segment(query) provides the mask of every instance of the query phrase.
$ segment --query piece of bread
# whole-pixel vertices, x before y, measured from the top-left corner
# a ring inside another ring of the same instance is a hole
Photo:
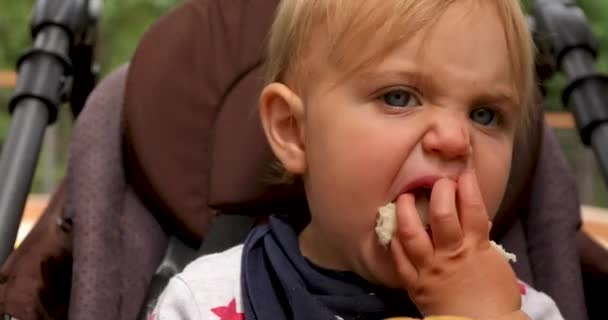
[[[380,244],[387,248],[395,232],[397,227],[396,214],[396,208],[395,204],[391,202],[382,207],[378,208],[378,216],[375,231],[379,240]]]
[[[503,246],[493,241],[490,241],[490,244],[504,256],[507,260],[515,263],[516,261],[517,263],[517,259],[516,255],[505,250]]]
[[[391,202],[377,209],[379,213],[375,230],[378,236],[380,243],[387,248],[396,229],[396,207],[395,203]],[[421,197],[416,199],[415,205],[422,224],[426,227],[430,225],[428,213],[429,209],[429,201],[428,197]]]
[[[375,230],[379,243],[386,248],[387,248],[397,228],[396,213],[396,205],[393,203],[389,203],[384,206],[378,208],[378,216],[375,228]],[[517,261],[516,255],[508,252],[500,245],[490,240],[490,244],[504,256],[508,260],[513,262]],[[427,217],[426,221],[428,221]]]

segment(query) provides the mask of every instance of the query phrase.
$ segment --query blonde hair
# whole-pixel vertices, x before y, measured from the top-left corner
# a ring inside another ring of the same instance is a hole
[[[266,83],[285,82],[288,77],[293,81],[290,85],[299,87],[313,69],[305,63],[308,56],[322,44],[325,56],[331,64],[346,75],[356,72],[380,60],[387,54],[421,29],[429,26],[443,14],[449,6],[459,0],[383,0],[379,1],[359,0],[281,0],[270,32],[267,50],[266,71]],[[534,47],[519,0],[460,0],[481,4],[494,6],[502,22],[509,52],[511,70],[514,77],[514,86],[519,94],[518,98],[522,116],[518,125],[523,129],[528,126],[532,107],[532,96],[534,85]],[[316,33],[323,37],[323,41],[314,42]],[[294,180],[279,170],[281,176],[288,177],[279,180]]]

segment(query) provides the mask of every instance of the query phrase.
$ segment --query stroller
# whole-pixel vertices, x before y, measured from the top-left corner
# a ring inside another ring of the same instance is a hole
[[[263,222],[268,212],[304,210],[306,206],[302,185],[271,187],[261,182],[273,157],[265,139],[254,108],[261,85],[264,41],[278,0],[241,0],[229,1],[189,0],[160,19],[143,37],[132,60],[105,78],[90,95],[74,129],[67,175],[40,220],[18,249],[11,254],[0,270],[0,313],[20,319],[144,319],[167,280],[196,256],[225,249],[242,241],[252,225]],[[506,196],[495,222],[491,237],[519,257],[514,269],[520,278],[553,297],[566,319],[607,319],[608,310],[601,305],[601,288],[608,289],[608,253],[580,230],[581,221],[574,179],[551,131],[545,123],[540,101],[535,108],[531,129],[518,135],[513,156],[513,166]]]

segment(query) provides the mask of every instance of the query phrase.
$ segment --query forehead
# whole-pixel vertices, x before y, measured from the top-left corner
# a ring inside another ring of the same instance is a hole
[[[518,100],[515,75],[511,64],[505,31],[497,12],[491,5],[465,5],[461,2],[450,6],[442,16],[432,25],[427,27],[410,39],[401,44],[375,67],[380,68],[400,68],[419,71],[421,80],[433,79],[435,84],[448,83],[453,86],[456,82],[462,84],[457,88],[446,88],[458,91],[481,89],[485,90],[493,89]]]
[[[288,36],[280,30],[288,30],[294,25],[293,44],[292,49],[282,52],[290,61],[286,75],[306,81],[317,76],[323,75],[325,66],[321,67],[321,62],[347,74],[359,70],[376,62],[383,55],[393,50],[402,40],[410,37],[425,26],[432,23],[449,5],[457,0],[308,0],[303,3],[301,10],[295,14],[295,23],[285,21],[289,15],[281,16],[284,20],[274,26],[275,34]],[[287,43],[289,38],[282,37]]]
[[[516,80],[503,26],[497,11],[492,5],[472,4],[466,1],[453,3],[431,24],[422,28],[412,36],[396,40],[391,44],[394,48],[383,54],[379,54],[373,62],[351,72],[346,68],[334,65],[330,59],[326,59],[319,70],[334,70],[333,74],[344,80],[351,78],[370,80],[374,77],[406,78],[426,89],[453,93],[457,95],[466,95],[473,91],[490,92],[494,95],[509,99],[517,106],[520,99],[516,85]],[[323,54],[312,54],[316,61],[307,65],[316,64],[323,59]],[[352,55],[353,62],[358,56],[355,51]]]
[[[437,67],[450,65],[475,68],[467,72],[466,68],[460,69],[460,73],[474,73],[480,76],[497,72],[502,74],[511,76],[509,53],[506,36],[506,31],[496,10],[493,6],[487,4],[465,5],[460,2],[449,7],[443,15],[432,25],[428,26],[409,40],[400,45],[400,55],[408,56],[412,58],[415,54],[418,62]]]

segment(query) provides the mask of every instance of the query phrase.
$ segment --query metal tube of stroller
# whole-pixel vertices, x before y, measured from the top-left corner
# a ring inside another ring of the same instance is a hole
[[[582,141],[593,149],[601,172],[605,182],[608,182],[608,76],[598,72],[595,66],[595,58],[588,50],[574,49],[563,56],[561,63],[563,72],[567,77],[569,83],[563,94],[563,104],[570,106],[576,121]]]
[[[552,56],[556,66],[563,72],[567,79],[567,84],[562,95],[563,106],[571,107],[582,142],[593,149],[603,175],[604,182],[608,183],[608,136],[607,131],[604,127],[608,126],[608,75],[599,71],[596,66],[595,60],[598,54],[598,43],[591,29],[584,13],[576,4],[575,0],[534,0],[533,5],[534,23],[541,50]]]
[[[608,159],[608,124],[603,124],[596,128],[592,134],[591,138],[591,142],[592,148],[595,154],[598,159]],[[608,166],[606,161],[599,161],[600,170],[603,175],[604,181],[608,181]]]
[[[0,155],[0,222],[0,264],[4,262],[8,255],[12,252],[23,210],[37,162],[38,157],[47,122],[49,117],[48,108],[38,100],[34,99],[21,100],[20,106],[14,110],[14,118],[8,131],[7,142]]]
[[[9,106],[13,116],[5,145],[0,156],[0,266],[4,262],[13,249],[22,213],[35,170],[46,126],[56,119],[58,108],[64,99],[65,91],[65,82],[70,70],[69,61],[65,58],[70,46],[70,36],[63,28],[53,25],[49,25],[39,31],[36,36],[33,48],[27,51],[21,58],[19,62],[19,76],[13,97]]]
[[[20,57],[18,62],[19,76],[14,95],[10,103],[10,110],[14,113],[6,144],[0,155],[0,266],[12,252],[26,198],[30,188],[46,126],[56,120],[59,106],[67,100],[66,93],[71,91],[70,81],[73,77],[74,71],[69,55],[76,44],[89,41],[91,36],[88,32],[93,33],[102,8],[102,0],[36,0],[30,23],[34,43],[33,47]],[[91,89],[85,86],[85,90]]]

